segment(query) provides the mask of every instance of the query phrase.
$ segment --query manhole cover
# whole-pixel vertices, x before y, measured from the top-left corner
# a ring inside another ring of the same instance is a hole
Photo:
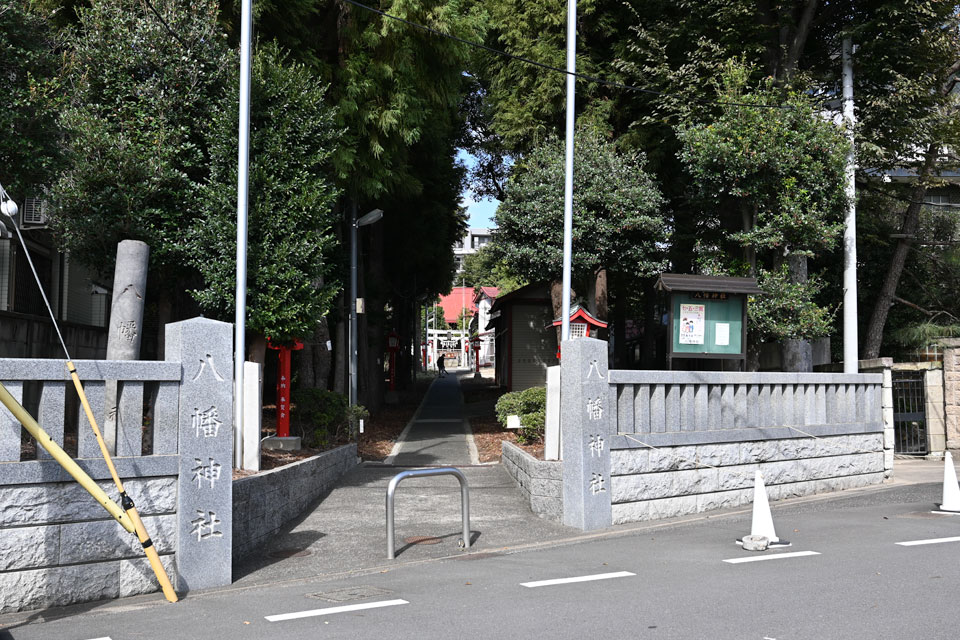
[[[364,586],[360,586],[350,587],[331,591],[311,594],[307,594],[307,597],[335,603],[389,595],[392,591],[371,586]]]
[[[312,551],[305,549],[286,549],[284,550],[279,550],[268,553],[267,555],[272,558],[283,559],[297,557],[304,557],[312,555]]]
[[[438,544],[441,542],[441,538],[433,536],[412,536],[404,538],[404,542],[411,545],[429,545]]]

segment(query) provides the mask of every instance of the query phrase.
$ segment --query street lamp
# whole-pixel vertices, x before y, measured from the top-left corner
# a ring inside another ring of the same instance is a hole
[[[382,218],[384,212],[380,209],[374,209],[357,220],[356,215],[356,201],[352,208],[351,237],[351,279],[349,345],[350,356],[349,361],[349,405],[356,405],[358,394],[357,376],[358,366],[358,349],[357,342],[358,324],[357,320],[358,290],[357,270],[358,260],[358,228],[375,223]]]

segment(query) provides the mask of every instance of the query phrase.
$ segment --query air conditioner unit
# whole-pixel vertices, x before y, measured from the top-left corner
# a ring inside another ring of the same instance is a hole
[[[45,199],[33,197],[29,197],[25,199],[20,212],[20,225],[21,229],[32,229],[45,228],[47,225],[47,213],[48,203]]]

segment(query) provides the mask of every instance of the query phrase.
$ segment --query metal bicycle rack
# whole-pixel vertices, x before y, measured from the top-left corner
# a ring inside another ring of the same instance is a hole
[[[469,502],[469,489],[466,477],[460,470],[452,467],[438,467],[440,468],[408,470],[401,472],[391,479],[387,487],[386,500],[386,515],[387,555],[388,559],[395,559],[394,494],[399,483],[406,478],[445,475],[453,475],[458,479],[461,489],[461,504],[463,531],[460,546],[465,549],[470,549]]]

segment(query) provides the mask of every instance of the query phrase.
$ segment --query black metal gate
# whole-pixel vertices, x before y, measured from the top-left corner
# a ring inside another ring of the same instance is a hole
[[[909,371],[897,372],[893,371],[892,376],[894,417],[895,454],[924,455],[929,453],[928,449],[923,372]]]

